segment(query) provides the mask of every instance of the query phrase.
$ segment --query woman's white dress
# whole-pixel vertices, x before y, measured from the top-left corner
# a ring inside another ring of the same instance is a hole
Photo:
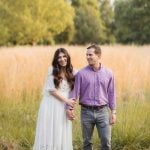
[[[72,141],[72,125],[71,121],[67,119],[65,107],[65,103],[59,100],[50,94],[49,91],[51,91],[55,90],[55,87],[53,82],[52,67],[50,67],[48,71],[48,74],[46,82],[43,91],[43,97],[40,106],[38,116],[36,131],[35,140],[33,148],[33,150],[73,150]],[[68,84],[66,80],[62,80],[62,82],[60,85],[59,91],[63,96],[68,97],[69,95],[70,89]]]

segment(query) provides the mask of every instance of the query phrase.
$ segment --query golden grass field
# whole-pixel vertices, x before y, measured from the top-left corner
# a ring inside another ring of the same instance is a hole
[[[10,97],[19,96],[22,90],[26,90],[29,92],[42,87],[46,76],[48,67],[51,63],[54,52],[56,48],[62,46],[44,47],[24,47],[4,48],[0,48],[0,91],[2,96]],[[138,98],[140,97],[141,100],[145,99],[145,90],[148,91],[150,84],[150,46],[137,47],[135,46],[121,46],[102,46],[102,57],[101,62],[107,67],[111,68],[114,72],[116,80],[117,94],[118,98],[122,97],[122,95],[124,100],[127,94],[131,96],[135,96]],[[69,46],[63,45],[69,52],[71,56],[74,68],[79,69],[83,67],[87,64],[85,55],[86,51],[86,46]]]
[[[37,113],[41,96],[42,89],[47,72],[48,67],[51,63],[55,50],[59,47],[63,47],[67,49],[71,55],[73,67],[79,70],[87,64],[85,55],[86,51],[86,46],[78,46],[59,45],[55,46],[36,46],[32,47],[28,46],[7,48],[2,46],[0,49],[0,150],[25,150],[32,149]],[[118,120],[116,125],[114,126],[112,140],[113,146],[113,150],[150,150],[150,130],[149,132],[150,121],[149,117],[150,111],[150,46],[138,46],[130,45],[132,46],[111,45],[109,46],[101,46],[102,52],[102,56],[101,61],[103,65],[112,69],[115,75],[118,107],[117,114]],[[81,150],[82,140],[79,119],[79,109],[78,107],[76,112],[77,118],[73,123],[73,136],[74,150]],[[99,140],[95,134],[94,139],[95,146],[94,150],[98,150]]]

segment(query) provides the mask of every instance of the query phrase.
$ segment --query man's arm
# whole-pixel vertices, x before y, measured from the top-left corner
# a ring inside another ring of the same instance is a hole
[[[109,106],[111,111],[110,124],[114,124],[116,121],[116,98],[115,87],[115,83],[114,76],[113,74],[109,82],[108,91],[108,98]]]
[[[69,97],[72,99],[76,100],[75,101],[79,98],[80,94],[81,80],[80,74],[78,72],[75,77],[75,81],[73,90],[71,92]],[[66,109],[67,115],[69,120],[74,120],[75,116],[74,115],[73,109],[75,109],[71,107],[67,105],[66,104]]]
[[[81,78],[79,73],[77,73],[75,77],[75,81],[73,90],[70,92],[69,97],[70,99],[74,99],[76,102],[79,97],[80,93],[80,92]],[[66,104],[66,109],[74,109],[72,108],[67,105]]]
[[[74,87],[70,94],[70,98],[72,98],[76,100],[78,99],[80,95],[81,81],[81,76],[78,72],[75,77],[75,80]]]

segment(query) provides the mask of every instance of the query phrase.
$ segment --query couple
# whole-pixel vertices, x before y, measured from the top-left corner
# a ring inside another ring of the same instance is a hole
[[[73,110],[77,100],[79,97],[79,103],[81,106],[81,123],[83,139],[83,150],[92,150],[92,138],[94,126],[96,125],[100,140],[101,140],[101,150],[111,150],[111,125],[116,122],[116,104],[114,84],[114,77],[112,72],[108,69],[103,66],[100,61],[101,54],[101,50],[99,46],[95,45],[92,45],[87,48],[86,57],[89,65],[82,69],[75,75],[68,52],[64,48],[60,48],[56,50],[53,60],[52,65],[49,69],[47,78],[43,92],[43,98],[40,105],[37,123],[35,141],[34,145],[33,150],[73,150],[72,141],[72,126],[71,122],[74,118],[74,114]]]

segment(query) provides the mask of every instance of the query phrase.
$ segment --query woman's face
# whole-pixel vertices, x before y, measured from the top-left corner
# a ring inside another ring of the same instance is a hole
[[[58,62],[61,67],[65,67],[67,64],[67,56],[62,52],[60,52],[58,56]]]

